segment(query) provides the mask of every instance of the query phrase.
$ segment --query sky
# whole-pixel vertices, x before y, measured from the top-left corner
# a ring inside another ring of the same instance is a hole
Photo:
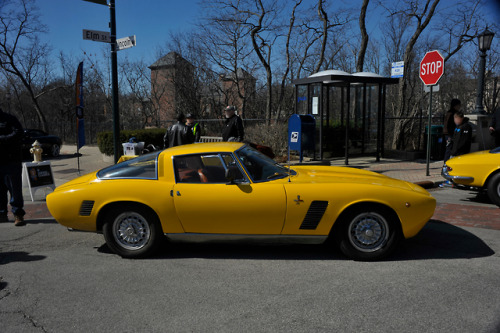
[[[127,57],[154,60],[157,47],[162,45],[166,42],[169,31],[188,31],[199,15],[200,8],[197,4],[199,0],[166,0],[162,1],[146,0],[116,0],[116,14],[117,38],[136,35],[137,45],[131,48],[119,51],[119,58],[126,53]],[[54,51],[62,51],[66,54],[83,58],[83,52],[92,53],[100,52],[104,43],[87,40],[83,40],[82,29],[90,30],[109,31],[110,12],[108,7],[90,2],[79,0],[38,0],[37,5],[41,14],[40,21],[47,26],[49,31],[44,39],[49,42]]]
[[[177,32],[188,31],[194,27],[202,13],[200,2],[210,0],[116,0],[116,10],[117,38],[136,35],[137,46],[127,49],[118,52],[118,60],[125,56],[134,59],[143,59],[147,62],[153,63],[156,59],[158,47],[164,46],[170,32]],[[80,60],[84,59],[83,51],[89,54],[102,54],[103,47],[109,51],[109,45],[103,46],[104,43],[87,40],[83,40],[82,29],[105,31],[109,31],[108,23],[110,18],[109,9],[105,6],[81,0],[37,0],[37,5],[40,11],[40,21],[47,26],[49,31],[43,38],[49,43],[56,54],[61,51]],[[500,15],[500,0],[485,0],[488,8],[486,21],[497,22]],[[367,17],[368,32],[377,33],[382,17],[372,14]],[[442,0],[440,5],[451,5],[456,0]],[[358,1],[361,7],[362,0],[334,0],[339,2]],[[386,0],[387,6],[399,0]],[[304,3],[316,3],[317,0],[305,0]],[[376,2],[372,0],[368,10],[374,10],[370,6],[374,6]]]

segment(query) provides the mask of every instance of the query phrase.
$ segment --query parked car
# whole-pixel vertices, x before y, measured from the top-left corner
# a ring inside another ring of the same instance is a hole
[[[29,150],[32,148],[32,144],[37,140],[41,145],[42,150],[43,148],[43,154],[47,154],[51,156],[56,157],[60,155],[60,149],[62,145],[62,141],[59,137],[54,135],[50,135],[45,132],[41,130],[35,129],[25,129],[24,132],[23,144],[22,145],[23,152],[26,156],[30,154]]]
[[[426,190],[417,185],[368,171],[345,167],[319,166],[292,166],[290,170],[245,144],[232,142],[218,142],[179,146],[141,156],[80,177],[58,187],[46,198],[48,209],[57,222],[73,230],[102,232],[109,248],[120,256],[132,258],[150,255],[157,247],[164,235],[173,240],[205,240],[250,239],[295,242],[320,243],[330,240],[348,257],[359,260],[376,260],[384,257],[395,249],[400,239],[414,237],[433,215],[436,201]]]
[[[465,186],[469,189],[482,190],[486,190],[489,197],[493,203],[500,207],[500,147],[487,151],[480,151],[458,156],[448,160],[443,167],[442,172],[442,176],[446,179],[451,181],[455,184],[461,186]]]

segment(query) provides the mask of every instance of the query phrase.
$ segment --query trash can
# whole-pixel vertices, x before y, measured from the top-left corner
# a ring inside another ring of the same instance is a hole
[[[430,150],[430,156],[431,160],[444,160],[444,155],[446,144],[444,140],[443,134],[443,130],[444,126],[442,125],[431,125]],[[424,139],[425,149],[427,149],[428,129],[428,125],[425,128],[425,134]]]

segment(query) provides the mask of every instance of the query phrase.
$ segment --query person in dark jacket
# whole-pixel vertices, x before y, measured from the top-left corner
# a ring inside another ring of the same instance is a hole
[[[472,138],[472,127],[469,122],[467,117],[464,117],[464,115],[461,111],[457,111],[454,116],[454,120],[456,127],[452,139],[451,157],[457,156],[469,153],[471,148]]]
[[[164,148],[168,148],[177,146],[181,145],[194,143],[194,137],[193,133],[191,129],[185,125],[186,119],[185,115],[181,113],[177,117],[177,123],[171,126],[166,132],[164,138]]]
[[[450,108],[445,115],[444,122],[443,133],[445,140],[446,144],[446,148],[444,158],[444,163],[450,158],[451,150],[451,142],[456,126],[454,120],[454,114],[461,109],[461,104],[460,100],[456,99],[452,99]]]
[[[24,202],[22,191],[22,154],[21,145],[23,134],[23,130],[22,126],[16,117],[6,113],[0,108],[0,149],[3,155],[0,160],[0,222],[8,222],[7,212],[8,196],[10,192],[10,201],[11,209],[15,219],[14,226],[21,226],[25,225],[24,217],[25,213],[23,208]]]
[[[243,123],[240,117],[235,114],[235,106],[228,106],[225,110],[225,118],[226,116],[224,131],[223,129],[222,135],[223,141],[231,141],[242,142],[244,138],[244,132]]]
[[[500,108],[497,108],[492,117],[491,123],[489,129],[491,134],[494,138],[494,146],[496,147],[500,147]]]
[[[201,127],[199,123],[197,123],[195,118],[193,114],[189,113],[186,117],[186,126],[188,126],[191,130],[194,136],[194,142],[200,142],[201,134]]]

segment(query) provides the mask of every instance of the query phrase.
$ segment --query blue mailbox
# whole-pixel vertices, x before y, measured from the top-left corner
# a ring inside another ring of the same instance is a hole
[[[315,150],[315,142],[314,138],[316,125],[315,122],[315,118],[311,115],[302,115],[294,114],[289,118],[288,129],[288,139],[289,155],[291,150],[299,151],[300,155],[300,162],[302,162],[304,150]]]

